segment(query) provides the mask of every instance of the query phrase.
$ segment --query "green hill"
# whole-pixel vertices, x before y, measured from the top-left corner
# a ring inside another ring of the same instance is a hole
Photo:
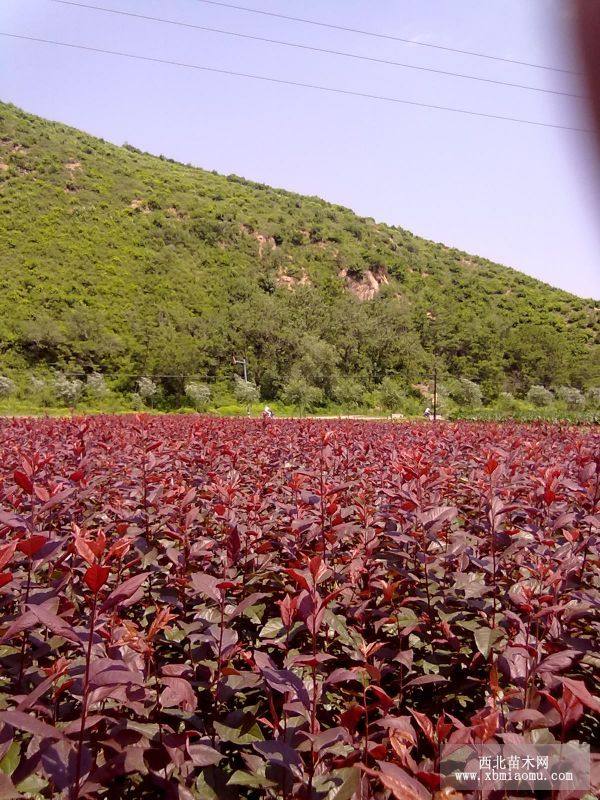
[[[516,271],[415,236],[408,231],[359,217],[346,208],[251,182],[232,175],[227,177],[145,154],[130,146],[118,147],[74,129],[27,114],[13,106],[0,103],[0,371],[16,374],[47,367],[85,371],[98,370],[117,378],[122,389],[133,385],[135,375],[205,375],[210,380],[232,375],[232,355],[247,355],[251,373],[267,399],[279,396],[290,386],[310,387],[321,398],[372,390],[388,375],[410,384],[425,380],[431,373],[431,353],[436,349],[441,372],[478,381],[489,398],[503,390],[523,392],[532,384],[586,386],[599,382],[599,304],[553,288]],[[166,392],[181,391],[182,380],[165,380]]]

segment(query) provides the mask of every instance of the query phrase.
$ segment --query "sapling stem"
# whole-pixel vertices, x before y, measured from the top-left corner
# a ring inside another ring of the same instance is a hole
[[[94,592],[90,618],[89,637],[86,651],[81,714],[81,722],[78,739],[77,748],[76,771],[75,780],[73,786],[73,800],[79,799],[83,748],[83,742],[88,708],[89,686],[89,675],[94,632],[97,601],[97,596]]]

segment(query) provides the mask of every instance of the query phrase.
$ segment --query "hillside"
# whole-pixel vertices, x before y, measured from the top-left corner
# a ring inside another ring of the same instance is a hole
[[[504,389],[522,393],[532,384],[588,386],[599,382],[599,304],[570,295],[503,266],[419,238],[404,230],[359,217],[344,207],[144,154],[129,146],[118,147],[71,128],[24,113],[12,105],[0,104],[0,370],[17,373],[48,367],[88,371],[94,369],[119,378],[124,389],[140,374],[200,374],[212,379],[231,375],[233,354],[248,356],[251,374],[267,398],[281,395],[287,385],[304,383],[324,398],[372,389],[390,374],[410,384],[427,379],[431,370],[431,354],[436,348],[441,372],[478,381],[489,398]],[[166,392],[181,391],[182,380],[165,381]]]

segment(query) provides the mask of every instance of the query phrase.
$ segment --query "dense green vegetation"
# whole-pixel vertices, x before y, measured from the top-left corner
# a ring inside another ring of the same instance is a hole
[[[10,377],[23,396],[26,380],[52,372],[103,373],[116,393],[134,392],[140,375],[154,376],[165,404],[181,402],[190,376],[219,387],[233,377],[232,356],[248,358],[250,374],[264,398],[311,410],[333,404],[351,409],[383,402],[381,397],[405,387],[406,403],[411,403],[412,387],[430,379],[434,355],[442,380],[468,379],[480,385],[483,401],[500,403],[502,391],[522,399],[532,386],[588,388],[600,383],[599,304],[553,288],[513,270],[419,238],[406,231],[356,216],[349,209],[230,176],[226,177],[108,143],[68,127],[31,116],[10,105],[0,104],[0,373]]]

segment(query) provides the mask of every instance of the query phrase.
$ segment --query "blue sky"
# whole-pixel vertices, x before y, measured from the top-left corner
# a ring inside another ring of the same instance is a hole
[[[600,299],[600,175],[593,164],[591,139],[587,135],[390,104],[0,38],[0,97],[42,116],[64,122],[119,144],[127,142],[153,153],[326,199],[418,234],[495,260],[578,294]],[[0,9],[0,30],[222,68],[560,124],[588,127],[583,101],[264,44],[61,5],[47,0],[3,0]],[[289,0],[238,0],[240,4],[509,58],[578,70],[568,36],[570,0]],[[582,92],[576,77],[275,19],[207,5],[197,0],[95,0],[98,5],[307,44],[564,91]]]

